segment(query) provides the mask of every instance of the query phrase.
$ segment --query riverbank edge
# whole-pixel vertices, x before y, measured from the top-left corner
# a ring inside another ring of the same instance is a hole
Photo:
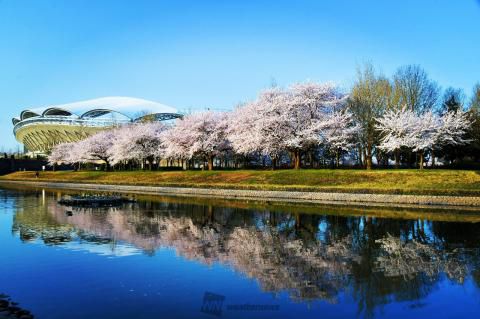
[[[472,196],[405,195],[387,194],[370,194],[348,193],[322,192],[278,191],[202,188],[174,187],[125,185],[80,183],[54,182],[0,180],[0,185],[19,185],[50,188],[113,192],[155,195],[201,197],[262,200],[273,201],[298,201],[314,203],[333,203],[359,205],[389,205],[396,206],[398,205],[450,207],[476,207],[480,208],[480,197]]]

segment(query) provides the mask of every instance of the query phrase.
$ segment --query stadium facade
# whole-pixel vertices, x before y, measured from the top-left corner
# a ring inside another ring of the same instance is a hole
[[[105,97],[96,99],[66,104],[27,109],[23,110],[19,116],[11,119],[14,126],[13,132],[17,141],[23,144],[26,150],[34,154],[47,154],[54,145],[61,143],[79,141],[98,131],[144,120],[152,120],[167,121],[182,117],[174,108],[158,103],[142,99],[129,97]]]

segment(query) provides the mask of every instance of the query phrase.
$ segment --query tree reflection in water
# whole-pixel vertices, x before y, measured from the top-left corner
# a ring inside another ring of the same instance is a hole
[[[73,210],[73,216],[65,215],[65,207],[59,206],[54,199],[47,199],[44,204],[32,205],[15,213],[13,230],[24,241],[41,240],[46,244],[60,245],[66,242],[79,239],[91,243],[110,243],[113,251],[117,242],[126,242],[150,255],[162,247],[173,247],[179,256],[206,264],[221,263],[230,266],[240,273],[256,280],[264,291],[275,293],[287,292],[292,299],[301,302],[321,300],[336,303],[340,293],[350,293],[358,304],[358,312],[371,316],[375,308],[393,301],[408,301],[417,303],[434,289],[443,278],[461,284],[470,276],[476,283],[480,283],[478,241],[480,236],[479,225],[472,223],[431,221],[418,219],[405,220],[360,216],[352,216],[305,214],[287,210],[249,209],[167,201],[142,201],[119,208]]]

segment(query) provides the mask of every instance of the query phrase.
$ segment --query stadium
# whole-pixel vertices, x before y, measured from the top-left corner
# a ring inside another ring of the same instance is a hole
[[[129,97],[106,97],[66,104],[26,109],[22,111],[18,117],[11,119],[14,126],[13,132],[17,141],[23,144],[26,150],[34,154],[47,154],[54,145],[65,142],[72,142],[80,140],[101,130],[144,120],[152,120],[167,121],[182,117],[175,108],[151,101]]]

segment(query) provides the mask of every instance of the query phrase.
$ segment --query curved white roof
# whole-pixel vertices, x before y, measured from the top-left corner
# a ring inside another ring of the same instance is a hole
[[[91,117],[100,116],[107,113],[114,112],[122,114],[128,117],[132,120],[147,114],[166,113],[177,113],[176,109],[172,107],[144,99],[128,97],[103,97],[89,100],[65,104],[25,109],[21,114],[20,119],[37,116],[60,115],[84,117]]]

